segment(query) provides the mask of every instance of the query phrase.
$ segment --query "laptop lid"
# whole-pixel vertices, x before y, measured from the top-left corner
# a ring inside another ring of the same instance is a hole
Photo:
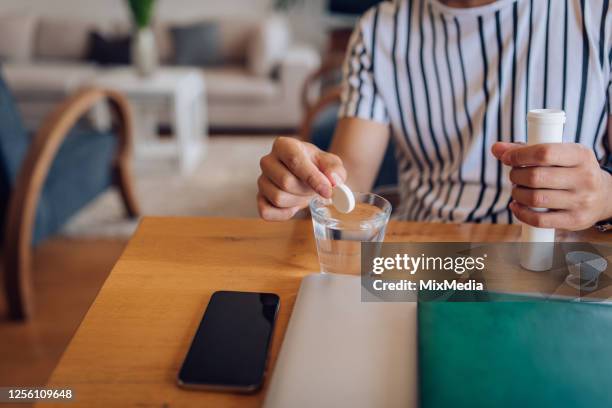
[[[361,302],[360,277],[334,274],[314,274],[303,278],[264,403],[265,408],[340,407],[417,407],[417,387],[417,303],[405,303]]]

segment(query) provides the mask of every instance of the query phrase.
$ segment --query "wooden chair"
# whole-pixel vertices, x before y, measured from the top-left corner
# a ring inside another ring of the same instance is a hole
[[[133,124],[127,100],[120,94],[109,90],[92,88],[79,91],[59,105],[46,120],[31,141],[19,166],[14,180],[8,180],[10,195],[6,215],[4,243],[4,281],[9,310],[9,316],[13,319],[24,320],[32,315],[34,306],[31,278],[32,251],[33,243],[37,243],[59,229],[68,214],[62,214],[62,219],[51,222],[48,228],[40,227],[50,219],[41,212],[43,205],[51,205],[43,200],[47,194],[46,183],[51,170],[56,176],[69,173],[60,169],[63,160],[55,160],[64,143],[82,116],[98,103],[106,100],[112,114],[113,124],[114,148],[90,152],[91,161],[111,166],[95,180],[96,184],[87,191],[88,196],[80,198],[78,203],[70,202],[70,211],[75,211],[105,189],[107,184],[118,188],[127,213],[130,217],[137,217],[140,212],[134,193],[129,163],[131,157]],[[92,132],[69,137],[86,146],[90,136],[92,140],[102,140],[99,133]],[[88,175],[77,175],[71,178],[65,177],[56,183],[69,183],[74,179],[85,180]],[[0,108],[13,109],[7,105],[13,100],[10,95],[0,100]],[[83,168],[72,170],[78,172],[97,164],[83,163]],[[79,185],[73,189],[77,194],[84,189]],[[4,85],[4,92],[9,93],[5,85],[0,82],[0,88]],[[79,152],[84,152],[83,146],[79,146]],[[107,150],[109,158],[102,157]]]
[[[302,106],[304,113],[303,119],[299,133],[301,140],[311,142],[313,124],[324,110],[339,104],[342,90],[340,84],[340,72],[342,64],[342,58],[338,57],[326,59],[322,65],[318,69],[308,76],[302,87],[301,98]]]

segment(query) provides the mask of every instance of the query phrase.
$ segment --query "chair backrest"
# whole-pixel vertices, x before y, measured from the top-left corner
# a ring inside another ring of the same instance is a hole
[[[27,132],[24,126],[11,93],[3,78],[0,68],[0,228],[0,242],[2,242],[4,222],[11,189],[14,184],[22,162],[28,148],[29,140]]]

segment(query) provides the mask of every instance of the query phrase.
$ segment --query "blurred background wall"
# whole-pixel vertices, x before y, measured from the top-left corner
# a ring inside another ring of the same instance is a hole
[[[109,20],[116,21],[121,20],[128,21],[129,17],[123,0],[0,0],[0,13],[5,14],[33,14],[54,17],[73,18],[104,21]],[[156,6],[156,15],[159,20],[186,21],[207,17],[232,16],[243,16],[251,18],[256,18],[267,14],[274,10],[272,0],[160,0]],[[324,15],[326,0],[304,0],[299,4],[287,11],[290,19],[296,40],[314,45],[319,48],[323,47],[325,40],[324,28],[334,22]]]

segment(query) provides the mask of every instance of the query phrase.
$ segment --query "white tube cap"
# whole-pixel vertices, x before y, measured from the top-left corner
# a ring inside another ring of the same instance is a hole
[[[547,124],[565,124],[566,120],[566,115],[563,110],[553,109],[536,109],[528,112],[527,119],[528,122],[535,122]]]

